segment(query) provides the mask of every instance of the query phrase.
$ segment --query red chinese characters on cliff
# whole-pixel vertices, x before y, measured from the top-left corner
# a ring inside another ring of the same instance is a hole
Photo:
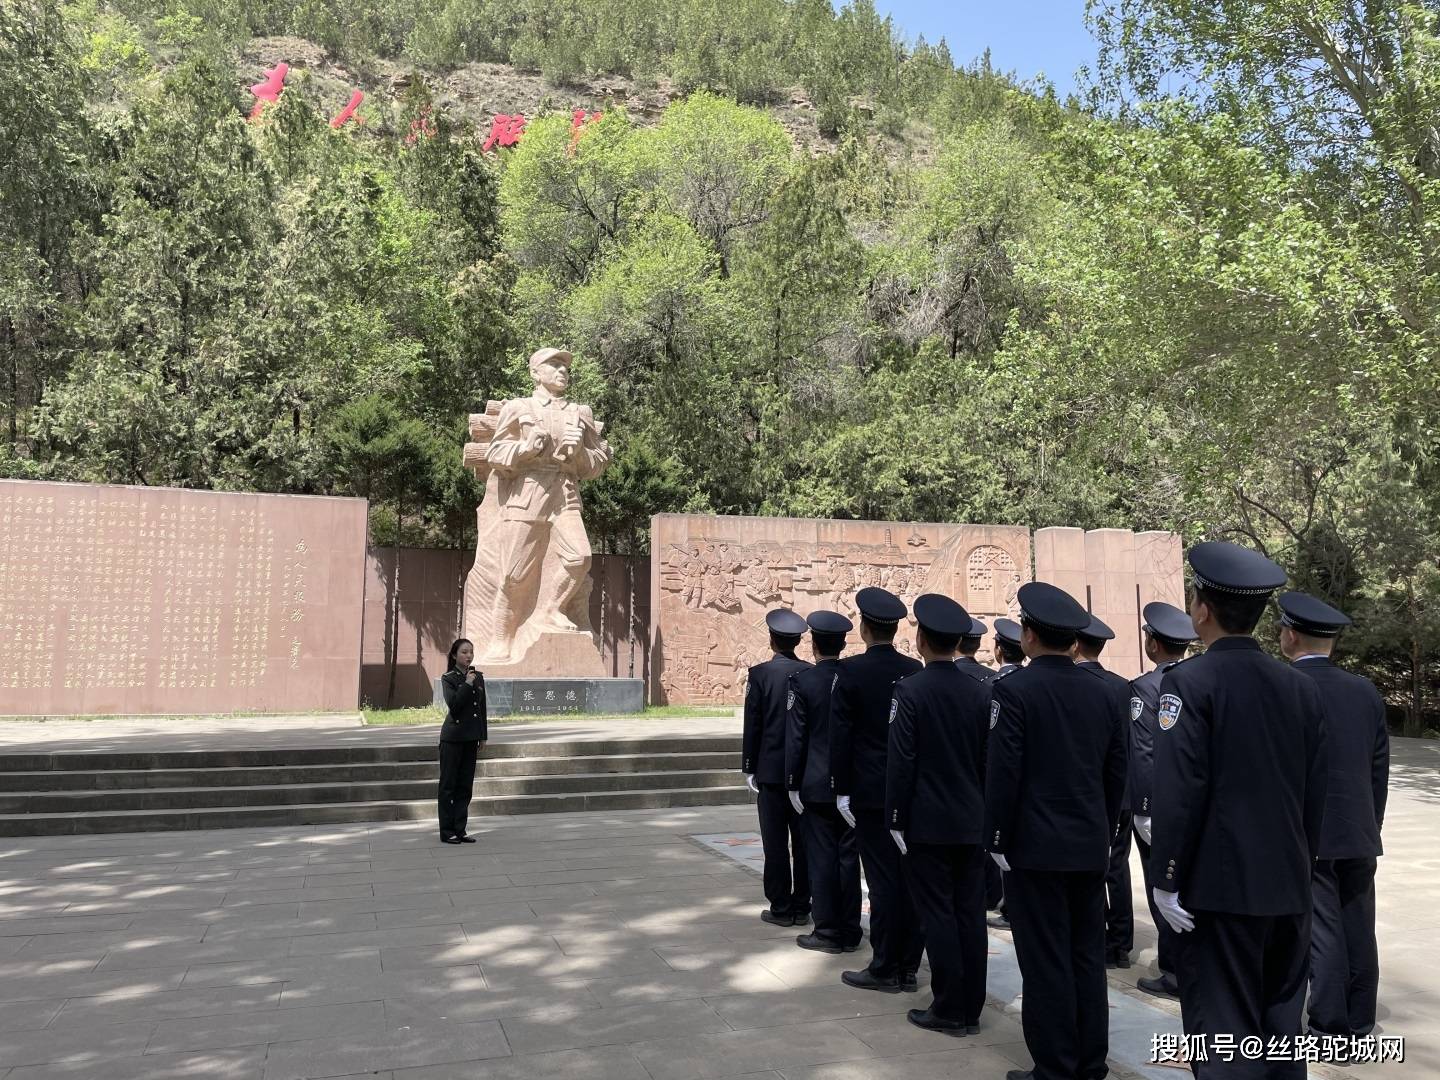
[[[494,146],[512,147],[517,144],[527,122],[524,114],[497,114],[492,120],[491,129],[482,147],[482,152],[489,152]]]
[[[282,62],[266,73],[263,81],[249,87],[256,100],[249,118],[256,119],[266,104],[273,104],[277,102],[284,85],[289,69],[288,65]]]

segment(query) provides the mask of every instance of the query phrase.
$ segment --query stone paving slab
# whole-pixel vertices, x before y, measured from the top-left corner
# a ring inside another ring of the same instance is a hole
[[[376,746],[434,744],[439,734],[440,716],[433,725],[365,726],[359,712],[292,716],[219,716],[26,720],[0,718],[0,753],[105,752],[163,752],[167,751]],[[671,737],[679,735],[705,737],[740,735],[740,709],[714,717],[588,717],[562,721],[502,723],[490,726],[490,740],[498,743]]]
[[[992,937],[990,997],[980,1036],[959,1041],[919,1031],[904,1021],[904,1009],[928,1003],[928,993],[890,997],[844,988],[837,973],[866,962],[868,949],[840,958],[796,950],[793,931],[763,924],[760,880],[728,854],[753,845],[704,843],[692,837],[748,837],[756,831],[753,807],[709,807],[473,820],[481,843],[457,848],[436,844],[429,822],[234,830],[207,834],[5,839],[0,848],[0,1079],[275,1080],[361,1075],[386,1080],[684,1080],[888,1080],[892,1078],[991,1078],[1029,1062],[1018,1025],[1019,985],[1007,936]],[[1440,859],[1432,842],[1440,816],[1440,747],[1399,742],[1379,885],[1383,1030],[1407,1036],[1406,1064],[1311,1071],[1313,1076],[1377,1078],[1440,1073]],[[1137,954],[1131,970],[1111,972],[1113,1055],[1134,1055],[1152,1031],[1176,1028],[1177,1008],[1136,993],[1133,982],[1151,971],[1154,935],[1143,909],[1136,867]],[[1115,1057],[1116,1076],[1172,1079],[1179,1074]]]

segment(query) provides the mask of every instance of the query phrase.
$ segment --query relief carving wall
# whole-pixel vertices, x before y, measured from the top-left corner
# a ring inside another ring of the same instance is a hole
[[[902,597],[909,606],[923,592],[939,592],[954,597],[982,620],[1015,613],[1017,588],[1031,577],[1030,533],[1023,527],[660,514],[652,519],[651,700],[667,704],[740,704],[748,667],[770,657],[764,614],[774,606],[789,607],[803,615],[824,608],[842,612],[857,622],[849,650],[861,648],[854,593],[865,586],[881,586]],[[897,647],[914,656],[914,619],[899,628]],[[981,658],[988,662],[988,641]]]

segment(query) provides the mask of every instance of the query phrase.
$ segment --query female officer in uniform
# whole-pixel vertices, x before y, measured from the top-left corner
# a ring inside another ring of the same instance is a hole
[[[462,638],[455,641],[449,649],[447,671],[441,680],[448,712],[440,733],[438,811],[440,838],[443,843],[455,844],[476,842],[464,832],[472,793],[478,750],[484,744],[487,734],[486,698],[483,677],[472,664],[474,650],[471,641]]]

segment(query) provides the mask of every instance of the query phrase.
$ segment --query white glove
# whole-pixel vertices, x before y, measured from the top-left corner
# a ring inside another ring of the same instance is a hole
[[[1000,870],[1006,872],[1010,872],[1011,868],[1004,854],[991,852],[991,857]]]
[[[744,774],[744,778],[747,785],[752,792],[758,794],[759,792],[759,788],[754,778],[754,774]]]
[[[842,817],[853,830],[856,826],[856,820],[850,807],[851,799],[848,795],[837,796],[836,802],[837,810]]]
[[[1168,892],[1155,887],[1152,891],[1158,909],[1171,928],[1178,934],[1194,929],[1194,917],[1179,904],[1178,892]]]
[[[796,791],[788,791],[789,801],[797,814],[803,814],[804,810],[800,794]]]
[[[908,854],[908,850],[905,841],[903,832],[896,830],[891,830],[890,834],[900,851],[902,855]]]
[[[1137,816],[1133,818],[1133,824],[1136,832],[1144,842],[1148,845],[1152,843],[1151,837],[1152,833],[1152,818],[1149,816]]]

